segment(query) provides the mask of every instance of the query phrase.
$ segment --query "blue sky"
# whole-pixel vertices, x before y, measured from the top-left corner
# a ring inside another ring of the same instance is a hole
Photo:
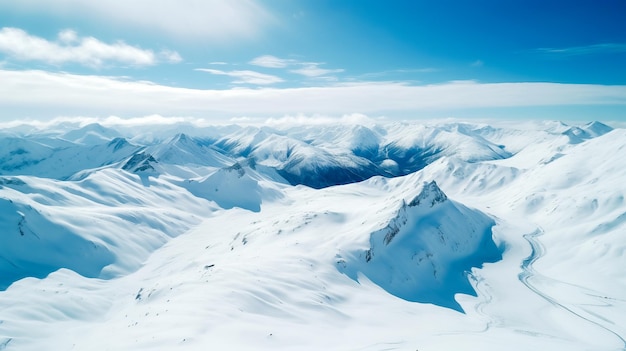
[[[49,119],[61,116],[133,117],[154,114],[169,116],[195,116],[212,119],[271,118],[295,114],[339,116],[356,113],[394,118],[529,118],[587,120],[626,120],[626,0],[576,1],[486,1],[264,0],[219,1],[215,0],[108,1],[72,0],[0,0],[0,119],[5,120],[21,118]]]

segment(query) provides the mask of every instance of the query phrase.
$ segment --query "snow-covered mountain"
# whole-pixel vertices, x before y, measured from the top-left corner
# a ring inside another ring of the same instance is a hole
[[[66,144],[59,146],[48,146],[26,138],[0,138],[0,143],[5,154],[0,157],[0,175],[31,175],[41,177],[57,179],[67,179],[76,173],[89,169],[107,166],[119,162],[137,152],[141,147],[132,144],[122,138],[116,138],[96,145]]]
[[[71,130],[61,135],[60,138],[76,143],[81,144],[92,145],[104,143],[120,136],[119,132],[113,129],[105,127],[97,123],[93,123],[82,127],[78,129]]]
[[[485,124],[404,122],[373,125],[320,125],[296,127],[215,126],[194,128],[186,123],[140,128],[58,125],[43,129],[15,127],[0,134],[0,350],[92,350],[215,349],[362,350],[403,349],[524,350],[532,349],[615,350],[625,349],[626,325],[626,202],[626,131],[597,122],[579,125],[550,122]]]

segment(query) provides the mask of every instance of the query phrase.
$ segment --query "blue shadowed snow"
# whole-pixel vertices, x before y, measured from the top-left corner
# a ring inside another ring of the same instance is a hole
[[[49,274],[61,268],[67,268],[87,277],[98,277],[104,267],[114,262],[114,255],[105,247],[95,242],[88,240],[49,220],[37,210],[30,206],[16,203],[11,200],[0,198],[0,223],[4,229],[0,234],[0,240],[2,244],[0,248],[0,290],[4,290],[14,282],[25,277],[44,278]]]
[[[495,262],[502,259],[502,251],[492,239],[492,228],[494,221],[484,214],[449,200],[434,182],[425,183],[421,193],[408,204],[403,201],[393,218],[381,229],[370,234],[370,249],[360,252],[356,252],[340,266],[340,271],[357,281],[360,273],[391,294],[403,299],[414,302],[429,303],[463,312],[461,307],[453,297],[458,293],[476,295],[468,280],[467,273],[473,267],[480,267],[485,263]]]

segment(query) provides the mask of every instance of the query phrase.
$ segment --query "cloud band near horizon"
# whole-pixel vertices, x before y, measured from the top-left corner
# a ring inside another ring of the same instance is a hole
[[[130,116],[153,114],[170,115],[191,115],[221,119],[244,115],[269,117],[286,114],[307,113],[323,113],[330,114],[407,112],[451,111],[466,109],[514,107],[553,106],[610,105],[626,106],[626,86],[524,82],[512,83],[480,83],[471,81],[451,82],[433,85],[410,85],[392,82],[368,82],[315,87],[291,88],[271,88],[255,89],[241,88],[226,90],[205,90],[174,87],[139,81],[130,81],[114,77],[77,75],[66,73],[51,73],[37,70],[17,71],[0,69],[0,120],[6,121],[22,118],[39,118],[50,119],[58,116],[87,115],[105,116],[109,115]]]

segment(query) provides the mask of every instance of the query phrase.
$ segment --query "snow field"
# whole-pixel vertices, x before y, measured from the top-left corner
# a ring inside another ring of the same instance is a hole
[[[494,126],[450,123],[438,125],[320,126],[297,129],[207,128],[208,140],[151,129],[149,135],[118,135],[115,130],[92,125],[80,130],[19,137],[37,142],[33,149],[20,142],[18,157],[0,163],[0,281],[0,350],[151,350],[155,349],[424,350],[526,350],[530,349],[619,350],[626,346],[626,294],[624,245],[626,164],[622,156],[626,139],[626,131],[594,123],[573,127],[558,123]],[[397,170],[420,166],[419,170],[397,178],[373,177],[358,183],[315,189],[301,185],[291,186],[280,176],[289,162],[311,179],[326,176],[329,163],[346,164],[350,172],[370,172],[355,165],[382,162],[394,156]],[[52,147],[69,143],[79,155],[101,144],[95,162],[71,161],[67,170],[48,173],[46,161],[64,154]],[[151,171],[122,170],[134,152],[155,154]],[[131,153],[122,158],[118,152],[129,147],[119,136],[153,145],[133,145]],[[307,166],[295,163],[299,150],[305,150]],[[410,161],[410,154],[420,152],[425,157]]]

